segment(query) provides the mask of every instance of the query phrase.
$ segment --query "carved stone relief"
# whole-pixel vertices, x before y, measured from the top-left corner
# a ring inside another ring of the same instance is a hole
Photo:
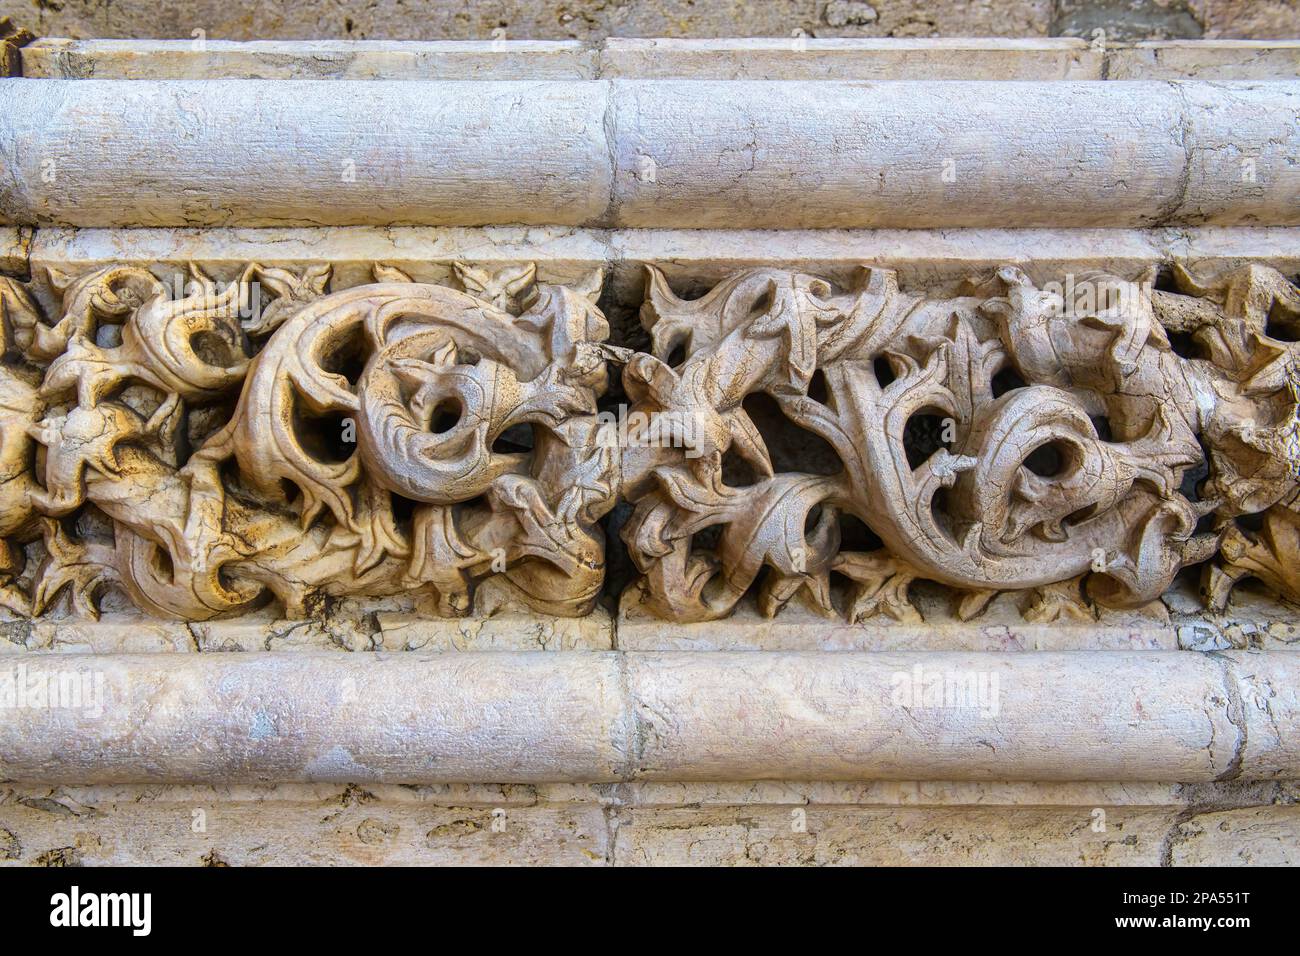
[[[431,613],[465,614],[476,582],[490,580],[507,598],[541,611],[573,616],[589,611],[603,583],[604,546],[598,521],[614,504],[617,487],[615,450],[596,444],[595,400],[607,384],[599,346],[609,329],[593,300],[601,277],[579,289],[534,282],[532,268],[493,274],[462,267],[460,289],[414,282],[397,270],[377,265],[374,283],[326,294],[327,267],[296,274],[253,264],[223,290],[193,266],[191,291],[178,297],[146,268],[112,265],[75,278],[52,277],[63,299],[58,321],[46,325],[23,285],[6,279],[0,531],[6,537],[3,602],[18,613],[41,614],[66,586],[78,611],[94,613],[97,593],[114,584],[149,614],[191,620],[237,613],[274,598],[290,616],[302,616],[323,598],[416,592]],[[23,545],[42,537],[46,556],[22,587]],[[269,302],[259,312],[249,301],[258,287]]]
[[[640,575],[624,599],[672,622],[718,620],[752,590],[768,616],[797,598],[830,615],[917,620],[907,590],[919,578],[952,587],[960,617],[973,618],[1002,590],[1032,591],[1026,615],[1044,621],[1099,605],[1138,608],[1157,600],[1184,566],[1203,564],[1203,595],[1217,609],[1245,576],[1300,602],[1295,357],[1300,295],[1281,273],[1255,265],[1207,279],[1175,266],[1171,290],[1097,274],[1041,288],[1010,266],[947,299],[900,289],[891,271],[865,268],[850,289],[812,275],[764,268],[737,273],[694,301],[679,299],[653,267],[642,318],[653,342],[651,355],[607,344],[608,325],[595,304],[600,274],[575,288],[538,282],[530,265],[495,271],[457,266],[458,287],[413,282],[398,270],[377,264],[373,283],[330,291],[327,266],[296,273],[250,263],[235,283],[217,284],[196,267],[180,293],[140,266],[113,264],[79,276],[50,276],[62,304],[48,320],[24,283],[0,278],[5,347],[0,382],[0,604],[31,616],[63,604],[88,615],[111,587],[150,615],[194,621],[238,614],[274,601],[289,617],[310,614],[328,598],[412,595],[429,614],[460,615],[510,602],[564,617],[588,613],[605,587],[604,517],[622,495],[634,508],[621,533]],[[829,456],[804,470],[780,467],[748,408],[759,395]],[[632,414],[657,441],[614,434],[596,407],[616,363]],[[879,539],[869,551],[842,542],[841,525],[851,516]],[[848,581],[848,600],[838,599],[833,575]]]
[[[883,614],[899,620],[920,620],[907,595],[912,580],[925,578],[955,588],[960,618],[974,617],[1001,590],[1036,589],[1027,614],[1038,621],[1088,612],[1082,595],[1107,606],[1139,607],[1160,597],[1181,567],[1209,560],[1203,591],[1222,607],[1234,580],[1253,574],[1292,600],[1300,599],[1300,546],[1295,477],[1296,406],[1293,341],[1300,324],[1300,296],[1279,272],[1254,266],[1205,282],[1175,268],[1176,292],[1096,274],[1080,278],[1090,297],[1037,286],[1012,266],[964,296],[940,299],[902,292],[889,270],[862,270],[857,286],[842,292],[816,276],[762,268],[734,275],[697,300],[681,301],[653,269],[642,318],[653,339],[653,354],[631,357],[623,374],[626,391],[646,416],[670,414],[700,422],[696,448],[637,448],[624,458],[623,493],[636,507],[622,534],[642,575],[630,600],[664,618],[685,622],[723,618],[756,583],[760,610],[770,616],[797,595],[833,615],[832,574],[853,582],[846,612],[852,622]],[[766,392],[789,421],[834,449],[835,466],[820,473],[777,469],[744,400]],[[883,546],[867,552],[841,548],[840,517],[852,514],[878,536]],[[925,420],[937,424],[940,440],[919,449],[912,432]],[[1239,528],[1242,516],[1261,516],[1257,534]],[[714,526],[715,547],[698,546]]]

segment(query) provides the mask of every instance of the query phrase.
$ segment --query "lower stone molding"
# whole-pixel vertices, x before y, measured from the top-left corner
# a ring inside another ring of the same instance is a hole
[[[301,654],[22,655],[8,671],[9,714],[0,725],[0,773],[6,780],[39,783],[379,783],[819,780],[1224,781],[1300,777],[1300,657],[1286,652],[766,653],[695,652]]]
[[[736,784],[490,785],[402,786],[372,785],[0,787],[0,865],[70,866],[106,864],[220,866],[259,865],[498,865],[543,864],[585,866],[698,865],[1293,865],[1300,862],[1300,792],[1294,784],[1006,784],[893,782],[869,784],[773,782]]]

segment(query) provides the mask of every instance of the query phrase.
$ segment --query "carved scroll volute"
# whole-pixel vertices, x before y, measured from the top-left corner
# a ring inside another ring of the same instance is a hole
[[[53,284],[63,295],[63,315],[48,325],[22,285],[5,279],[5,405],[0,410],[0,468],[7,469],[0,509],[7,549],[0,556],[0,601],[21,613],[42,611],[66,591],[78,611],[94,614],[99,593],[114,586],[147,613],[192,620],[239,612],[273,597],[291,615],[302,615],[323,598],[413,593],[442,614],[468,613],[479,581],[493,582],[491,598],[567,615],[589,612],[603,582],[603,539],[597,523],[615,502],[618,458],[597,441],[595,400],[607,384],[602,347],[609,329],[594,303],[600,277],[570,287],[538,283],[531,263],[493,271],[467,264],[457,268],[463,289],[413,282],[400,270],[377,265],[378,283],[328,292],[328,266],[295,271],[251,264],[229,283],[217,283],[192,266],[189,290],[177,296],[148,269],[114,266]],[[79,535],[57,519],[89,512],[108,520],[112,533]],[[45,556],[26,585],[20,585],[24,547],[43,538]],[[117,345],[99,345],[103,323],[121,325]]]
[[[623,381],[637,413],[675,425],[648,429],[659,437],[689,430],[700,442],[691,449],[666,440],[625,454],[625,492],[636,506],[623,535],[643,576],[630,598],[642,609],[678,621],[708,620],[728,614],[766,569],[758,607],[770,615],[797,593],[822,612],[916,620],[906,589],[918,576],[956,587],[962,617],[977,613],[1002,590],[1056,590],[1086,578],[1088,594],[1103,605],[1137,607],[1159,598],[1180,568],[1212,558],[1225,534],[1240,558],[1217,559],[1219,582],[1249,573],[1272,582],[1280,565],[1240,544],[1233,517],[1270,508],[1291,508],[1295,495],[1293,344],[1268,336],[1264,316],[1295,315],[1296,290],[1276,272],[1256,268],[1177,295],[1097,273],[1078,278],[1103,294],[1082,306],[1012,268],[1000,269],[985,294],[944,299],[902,293],[890,272],[865,270],[855,287],[841,292],[815,277],[762,268],[733,276],[694,302],[679,300],[653,268],[643,318],[656,352],[628,362]],[[765,437],[745,412],[744,398],[759,393],[775,401],[788,422],[833,448],[839,466],[826,475],[776,470]],[[882,539],[885,548],[869,554],[840,551],[838,515],[855,515]],[[1165,328],[1206,339],[1203,359],[1175,352]],[[936,447],[918,448],[914,426],[928,415],[946,434]],[[749,465],[753,480],[738,484],[725,476],[731,458]],[[1190,468],[1210,469],[1200,495],[1182,487]],[[828,579],[833,572],[851,581],[846,603],[838,606]],[[1269,542],[1289,540],[1288,524],[1274,519]],[[711,529],[717,545],[701,548],[696,537]],[[664,361],[675,347],[685,354],[672,368]]]

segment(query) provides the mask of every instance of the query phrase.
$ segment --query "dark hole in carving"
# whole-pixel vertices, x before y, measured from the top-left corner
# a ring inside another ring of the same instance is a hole
[[[429,429],[433,433],[440,434],[452,430],[460,420],[462,413],[462,409],[459,401],[453,398],[448,398],[438,402],[431,415]]]
[[[1036,475],[1047,478],[1056,477],[1064,471],[1068,458],[1066,450],[1057,442],[1048,442],[1034,449],[1025,459],[1023,466]]]
[[[1095,516],[1098,510],[1098,504],[1094,503],[1075,511],[1070,514],[1063,520],[1063,524],[1067,526],[1075,526],[1083,523]]]
[[[1300,341],[1300,316],[1286,308],[1283,303],[1275,301],[1268,315],[1266,322],[1266,335],[1280,341],[1293,342]]]
[[[295,438],[303,449],[314,458],[323,462],[339,462],[347,460],[356,451],[355,434],[355,421],[349,416],[332,412],[319,415],[307,413],[301,401],[297,401],[293,422]]]
[[[174,582],[175,578],[175,570],[172,558],[167,548],[161,547],[155,547],[153,552],[155,567],[161,580]]]
[[[1238,528],[1253,535],[1259,534],[1263,528],[1263,513],[1255,513],[1253,514],[1246,514],[1237,516],[1233,519]]]
[[[1201,490],[1209,471],[1208,462],[1204,460],[1184,470],[1181,480],[1179,492],[1190,501],[1197,502],[1201,501]]]
[[[1027,387],[1027,383],[1014,366],[1008,365],[995,374],[991,381],[991,389],[993,397],[997,398],[1010,391],[1021,388]]]
[[[477,351],[471,348],[463,346],[457,346],[456,363],[462,365],[474,366],[479,364],[481,357]]]
[[[822,509],[821,505],[816,505],[808,511],[805,518],[803,531],[805,536],[811,534],[821,519],[822,513]]]
[[[1175,354],[1186,359],[1196,359],[1205,357],[1205,351],[1191,332],[1166,330],[1171,347]]]
[[[493,453],[514,454],[527,452],[532,450],[534,446],[534,438],[532,426],[527,424],[520,424],[511,427],[499,434],[493,443],[491,449]]]
[[[1153,290],[1172,293],[1179,293],[1172,268],[1168,266],[1163,266],[1158,271],[1152,286]]]
[[[681,366],[687,358],[685,341],[679,341],[674,346],[667,358],[666,363],[668,366],[675,369]]]
[[[825,375],[821,369],[817,369],[811,378],[807,392],[807,396],[814,401],[824,405],[828,404],[829,393]]]
[[[343,375],[354,389],[366,364],[366,354],[364,334],[361,326],[357,325],[349,334],[335,343],[333,348],[322,356],[320,362],[321,368],[328,373]]]
[[[394,493],[390,493],[391,509],[395,525],[405,536],[409,537],[413,527],[414,512],[417,505],[415,501]]]
[[[953,520],[951,515],[947,488],[939,487],[931,498],[931,514],[937,526],[946,534],[949,539],[955,540],[956,536],[954,532]]]
[[[722,524],[716,524],[705,528],[694,534],[691,539],[690,550],[692,555],[709,556],[716,555],[722,534],[726,526]]]
[[[905,426],[903,440],[905,453],[910,467],[915,469],[927,460],[939,449],[945,446],[943,439],[945,416],[933,412],[921,411],[912,415]]]
[[[854,514],[842,512],[839,517],[840,539],[840,550],[848,552],[870,552],[883,548],[884,544],[881,538],[866,524]]]
[[[1113,432],[1108,418],[1103,415],[1089,416],[1099,439],[1106,442],[1114,441]]]
[[[757,476],[751,464],[739,454],[733,444],[723,455],[722,466],[723,483],[732,487],[743,487],[755,484],[757,480]]]
[[[873,363],[873,371],[880,387],[883,389],[893,382],[896,377],[891,364],[887,357],[882,355],[877,357]]]
[[[772,308],[773,300],[773,295],[770,287],[756,298],[751,307],[750,312],[751,317],[759,316],[765,314]]]
[[[821,437],[804,429],[789,419],[775,399],[762,391],[747,395],[742,406],[761,435],[775,472],[794,471],[820,475],[831,475],[842,471],[842,462],[833,447]]]

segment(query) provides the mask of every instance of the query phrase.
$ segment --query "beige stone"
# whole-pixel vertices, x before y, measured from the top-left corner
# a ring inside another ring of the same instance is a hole
[[[7,779],[40,783],[333,781],[391,783],[584,781],[849,780],[1203,781],[1290,778],[1298,773],[1296,677],[1300,659],[1290,652],[1207,655],[1185,652],[961,653],[781,653],[777,652],[326,654],[305,651],[293,654],[25,655],[7,660],[10,687],[66,688],[39,706],[35,696],[16,701],[0,724],[0,773]]]
[[[1124,84],[1057,82],[1044,84],[764,82],[622,80],[527,84],[497,82],[433,85],[383,81],[170,81],[0,80],[12,106],[0,118],[0,146],[11,174],[0,197],[0,216],[16,224],[107,226],[199,225],[600,224],[642,228],[775,228],[1021,226],[1295,225],[1300,216],[1294,197],[1300,175],[1288,161],[1299,126],[1295,84]],[[473,131],[513,108],[523,114],[494,140]],[[394,118],[378,140],[363,131],[377,113]],[[235,126],[244,131],[244,149],[232,153],[220,140]],[[136,194],[129,210],[120,205],[123,194]],[[831,148],[807,151],[808,142],[829,143]]]
[[[949,793],[950,801],[898,806],[860,793],[839,792],[827,803],[769,786],[707,798],[678,789],[654,804],[637,794],[559,793],[544,787],[416,788],[291,785],[253,790],[234,787],[0,789],[0,864],[13,865],[167,864],[201,866],[280,864],[427,864],[718,865],[829,864],[952,865],[970,864],[1159,865],[1294,862],[1298,816],[1294,805],[1268,805],[1269,793],[1242,798],[1216,792],[1219,809],[1203,813],[1174,796],[1142,793],[1143,802],[1115,804],[1116,787],[1098,793],[1040,792],[1041,804],[986,803],[987,795]]]
[[[1293,864],[1300,841],[1300,519],[1296,519],[1297,54],[1296,42],[1122,42],[1042,37],[1096,17],[1073,4],[885,5],[838,1],[753,8],[744,27],[769,39],[679,40],[719,23],[719,5],[572,8],[553,33],[504,4],[451,20],[435,10],[403,38],[471,32],[479,42],[277,42],[277,31],[310,28],[372,36],[401,27],[389,6],[237,23],[242,7],[157,12],[147,29],[176,41],[39,40],[5,61],[27,77],[0,81],[0,220],[0,311],[5,321],[0,393],[0,862],[12,865],[169,864]],[[1241,9],[1195,0],[1189,9],[1136,10],[1130,33],[1283,33],[1275,3]],[[597,408],[702,421],[703,454],[604,438]],[[131,24],[127,3],[40,11],[41,23]],[[1079,281],[1136,288],[1128,304],[1054,307]],[[958,23],[1037,38],[880,41],[951,31]],[[912,417],[945,414],[955,433],[937,442]],[[1064,448],[1062,470],[1029,463],[1046,446]]]
[[[23,76],[38,78],[199,80],[223,78],[276,79],[377,79],[468,80],[508,76],[518,80],[573,80],[595,76],[595,52],[575,41],[465,41],[449,42],[323,41],[312,44],[259,40],[241,43],[213,39],[199,48],[188,40],[76,40],[40,39],[22,49]]]
[[[211,39],[352,39],[428,39],[489,40],[494,34],[530,39],[598,39],[605,36],[791,36],[795,33],[824,36],[1045,36],[1051,15],[1048,0],[1000,0],[970,4],[937,4],[929,0],[905,0],[869,5],[876,16],[819,0],[769,0],[763,3],[710,0],[670,0],[613,5],[597,0],[534,3],[501,0],[472,7],[438,4],[416,8],[389,0],[368,5],[328,0],[308,0],[288,6],[269,7],[254,0],[199,0],[182,8],[161,8],[134,0],[122,0],[106,7],[84,0],[71,0],[60,7],[34,5],[28,0],[3,0],[0,13],[13,15],[20,25],[46,36],[191,38],[193,30],[202,28]]]

